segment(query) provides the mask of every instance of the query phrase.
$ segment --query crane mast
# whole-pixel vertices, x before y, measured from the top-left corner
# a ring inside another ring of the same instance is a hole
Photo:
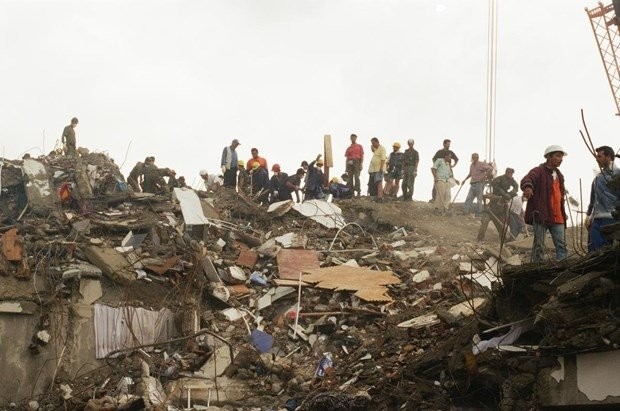
[[[618,47],[620,47],[620,34],[617,16],[620,15],[620,0],[613,0],[612,4],[604,6],[600,1],[597,8],[592,9],[584,8],[587,13],[606,73],[609,85],[610,86],[616,107],[616,115],[620,116],[620,68],[618,62],[620,59]]]

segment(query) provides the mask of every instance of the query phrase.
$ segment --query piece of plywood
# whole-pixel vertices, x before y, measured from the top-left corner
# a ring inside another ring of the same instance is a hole
[[[22,260],[23,254],[23,248],[20,240],[19,239],[18,232],[17,228],[12,228],[3,234],[1,238],[2,248],[2,252],[6,260],[11,261],[18,262]]]
[[[313,250],[287,249],[282,249],[277,253],[278,274],[279,278],[283,279],[298,280],[301,271],[319,268],[319,263],[317,253]]]
[[[341,265],[339,266],[315,269],[303,269],[302,281],[316,284],[315,287],[340,291],[344,290],[351,291],[355,291],[356,296],[367,301],[392,301],[392,298],[388,295],[386,285],[397,284],[401,282],[399,278],[394,275],[392,271],[382,271],[374,270],[364,267],[357,267]]]

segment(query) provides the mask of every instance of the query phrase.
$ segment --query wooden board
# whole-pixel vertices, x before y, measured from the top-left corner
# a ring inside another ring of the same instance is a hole
[[[388,289],[384,286],[391,284],[397,284],[401,282],[399,278],[394,275],[392,271],[382,271],[374,270],[364,267],[356,267],[343,265],[331,267],[315,269],[303,269],[302,281],[316,284],[315,287],[329,289],[336,291],[355,291],[355,295],[361,299],[368,301],[392,301],[392,299],[387,293]]]
[[[313,250],[285,249],[281,249],[276,256],[278,267],[278,275],[280,279],[298,280],[300,272],[302,270],[319,268],[319,263],[317,253]]]
[[[331,139],[331,135],[327,134],[328,135],[324,135],[324,166],[329,167],[334,167],[333,160],[332,146]]]

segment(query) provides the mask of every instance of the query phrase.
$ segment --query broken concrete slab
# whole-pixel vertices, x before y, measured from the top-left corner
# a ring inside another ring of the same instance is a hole
[[[320,200],[309,200],[302,203],[295,203],[292,208],[304,216],[309,218],[328,228],[342,228],[346,225],[346,221],[342,216],[342,210],[337,206],[335,204]]]
[[[218,272],[210,258],[205,256],[201,261],[200,267],[201,266],[205,275],[210,282],[215,283],[221,283],[221,280],[218,274]]]
[[[183,217],[185,224],[190,225],[202,225],[209,224],[209,220],[204,215],[202,204],[195,191],[187,188],[174,188],[173,193],[173,199],[177,200],[180,204]]]
[[[268,209],[267,213],[276,217],[282,216],[292,209],[295,203],[294,201],[290,200],[285,200],[287,201],[282,201],[271,204]]]
[[[305,248],[308,242],[308,237],[305,235],[291,232],[275,238],[276,242],[284,248]]]
[[[462,317],[468,317],[474,314],[481,306],[487,302],[487,299],[478,297],[471,300],[468,300],[455,305],[448,309],[448,313],[455,318]]]
[[[231,266],[222,271],[223,272],[222,280],[228,284],[240,284],[244,283],[247,279],[245,272],[241,267],[235,266]]]
[[[24,159],[22,166],[22,171],[24,175],[26,196],[27,196],[29,206],[33,213],[39,216],[46,216],[52,211],[58,208],[60,201],[57,191],[52,188],[47,171],[44,164],[34,159]]]
[[[409,328],[418,329],[422,328],[427,327],[441,323],[441,321],[436,314],[427,314],[425,315],[419,316],[409,320],[399,323],[397,326],[401,328]]]
[[[28,314],[30,315],[35,313],[40,309],[36,303],[29,301],[0,301],[0,313],[15,314]]]
[[[237,308],[232,307],[222,310],[221,312],[227,319],[229,321],[233,322],[242,319],[244,316],[249,315],[244,311],[242,311]]]
[[[102,275],[102,270],[98,267],[94,265],[90,264],[86,262],[77,260],[77,261],[61,268],[62,270],[62,279],[75,278],[92,278],[99,279]]]
[[[100,280],[95,280],[83,278],[80,282],[80,286],[79,290],[82,297],[83,298],[79,301],[84,304],[91,304],[98,300],[103,294]]]
[[[221,342],[222,341],[216,341],[213,354],[209,358],[205,365],[201,367],[199,371],[194,373],[198,377],[210,378],[214,379],[222,375],[226,369],[234,360],[233,353],[228,345]]]
[[[84,246],[83,251],[85,255],[91,263],[101,268],[103,274],[118,284],[127,285],[133,282],[137,277],[130,263],[119,253],[111,247],[94,246]]]
[[[256,251],[262,256],[271,258],[276,257],[282,248],[276,244],[276,239],[272,238],[266,241],[258,247],[257,246]]]
[[[122,241],[121,244],[122,247],[130,247],[131,249],[135,249],[139,248],[143,241],[144,241],[148,234],[134,234],[133,231],[129,231]]]
[[[223,404],[236,403],[242,401],[244,405],[248,405],[248,399],[256,395],[255,391],[243,380],[235,379],[231,379],[225,376],[220,376],[215,381],[195,378],[181,378],[166,385],[166,392],[174,393],[168,398],[181,403],[186,404],[189,398],[190,404],[194,401],[202,403],[219,404]]]
[[[257,302],[257,309],[261,310],[269,306],[274,302],[279,299],[285,296],[295,292],[295,288],[279,286],[274,288],[269,289],[266,294],[259,298]]]
[[[417,284],[417,283],[421,283],[430,279],[430,273],[426,270],[424,270],[416,274],[412,277],[412,281]]]

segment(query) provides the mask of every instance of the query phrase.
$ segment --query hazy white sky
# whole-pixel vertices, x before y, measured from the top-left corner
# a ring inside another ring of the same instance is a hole
[[[201,168],[217,171],[222,149],[234,138],[241,140],[240,158],[247,160],[253,146],[271,163],[280,163],[285,171],[294,172],[302,159],[312,159],[323,150],[323,134],[332,134],[336,175],[342,174],[349,133],[355,132],[369,155],[369,138],[377,136],[389,151],[392,142],[414,138],[422,159],[414,199],[429,199],[431,158],[445,137],[453,139],[452,147],[462,160],[454,171],[461,180],[467,173],[470,153],[485,151],[487,0],[354,0],[48,1],[0,0],[0,134],[5,157],[16,158],[28,150],[34,155],[51,150],[73,115],[81,119],[77,131],[78,145],[109,153],[116,160],[127,174],[136,161],[153,154],[160,166],[169,166],[192,182]],[[619,146],[617,133],[620,124],[584,7],[596,7],[592,0],[499,0],[496,157],[500,170],[512,165],[518,179],[543,160],[542,153],[547,144],[562,144],[569,153],[562,167],[573,195],[577,196],[579,178],[583,178],[584,196],[588,195],[594,164],[579,137],[579,109],[584,107],[596,145]]]

